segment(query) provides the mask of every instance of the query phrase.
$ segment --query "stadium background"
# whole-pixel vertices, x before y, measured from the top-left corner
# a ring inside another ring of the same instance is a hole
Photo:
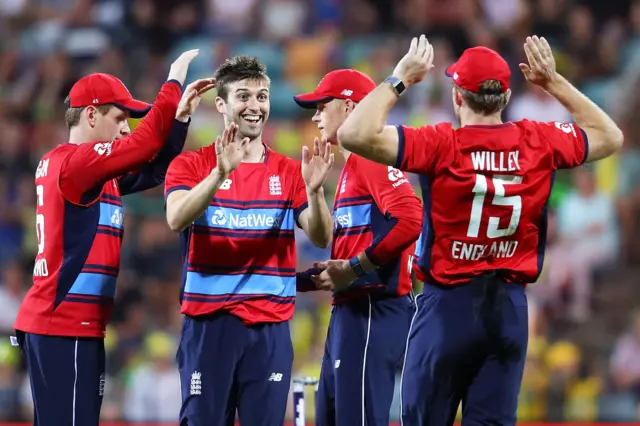
[[[627,0],[377,0],[1,0],[0,9],[0,333],[0,421],[30,421],[31,406],[29,389],[20,356],[7,339],[23,294],[28,289],[36,242],[33,176],[38,159],[46,151],[67,139],[62,102],[74,81],[91,70],[112,73],[123,79],[135,96],[151,102],[167,73],[169,63],[183,50],[198,47],[201,53],[191,67],[189,80],[209,75],[225,57],[240,53],[257,55],[267,66],[272,79],[271,114],[263,139],[276,151],[298,158],[302,144],[310,144],[317,132],[308,114],[291,101],[294,94],[313,89],[325,71],[352,66],[381,81],[405,52],[411,36],[425,32],[436,47],[435,69],[427,81],[411,89],[391,114],[391,124],[421,125],[453,120],[449,83],[442,71],[466,46],[483,45],[498,49],[512,65],[514,94],[505,119],[570,120],[565,110],[545,94],[524,83],[516,65],[523,59],[522,44],[526,34],[547,36],[556,52],[559,69],[613,116],[626,133],[626,145],[620,155],[578,171],[560,173],[553,194],[545,270],[539,283],[529,287],[531,338],[519,412],[521,421],[640,421],[640,347],[639,272],[640,146],[640,2]],[[181,323],[178,304],[179,266],[178,238],[169,231],[164,219],[162,188],[125,198],[126,230],[114,321],[109,331],[106,391],[102,414],[105,421],[175,421],[181,397],[173,358]],[[300,294],[293,324],[296,375],[318,375],[329,313],[329,293]],[[210,143],[221,130],[222,122],[210,96],[193,117],[187,150]],[[327,257],[327,251],[313,248],[301,232],[298,247],[298,269]],[[337,163],[327,184],[330,203],[343,159]],[[397,394],[391,418],[398,419]]]

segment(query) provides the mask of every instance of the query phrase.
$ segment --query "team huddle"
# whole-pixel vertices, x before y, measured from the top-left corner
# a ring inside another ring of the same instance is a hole
[[[279,426],[284,424],[294,356],[289,323],[294,314],[296,292],[332,291],[333,303],[316,400],[316,425],[388,425],[397,371],[401,367],[401,424],[407,426],[450,426],[461,403],[463,424],[514,425],[528,342],[526,286],[537,281],[543,265],[548,201],[555,171],[606,158],[620,149],[624,138],[616,123],[557,72],[551,49],[545,38],[530,37],[523,43],[528,63],[519,65],[526,79],[556,98],[573,115],[574,123],[524,121],[503,123],[500,116],[511,98],[509,64],[496,52],[484,47],[469,48],[447,71],[452,80],[452,97],[459,127],[444,123],[416,128],[387,125],[389,112],[407,89],[423,80],[433,68],[434,49],[424,36],[415,38],[391,75],[379,85],[360,71],[345,69],[328,72],[313,92],[295,96],[292,101],[311,111],[320,134],[298,162],[272,150],[261,134],[270,112],[270,79],[258,58],[239,56],[226,60],[211,77],[184,86],[188,69],[198,50],[187,51],[176,59],[153,105],[135,100],[118,78],[97,72],[80,79],[70,90],[65,117],[70,139],[43,156],[36,171],[38,253],[35,260],[33,284],[23,302],[15,324],[16,338],[27,363],[37,426],[98,426],[103,396],[105,367],[104,338],[114,302],[124,228],[122,197],[164,184],[166,223],[178,235],[182,254],[182,284],[179,296],[184,321],[177,356],[183,407],[176,415],[181,426],[231,426],[237,418],[242,426]],[[192,152],[182,152],[192,116],[205,92],[217,89],[216,108],[224,118],[225,130],[212,144]],[[296,271],[295,227],[299,227],[316,247],[331,247],[331,259],[317,261],[308,271]],[[333,145],[345,159],[330,212],[322,188],[334,163]],[[413,191],[407,172],[418,176],[423,200]],[[424,282],[424,291],[414,297],[413,280]],[[132,133],[127,119],[144,117]]]

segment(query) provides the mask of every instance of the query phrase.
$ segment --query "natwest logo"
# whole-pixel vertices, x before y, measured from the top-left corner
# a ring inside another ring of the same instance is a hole
[[[217,226],[225,226],[229,228],[251,229],[280,228],[282,223],[282,216],[273,216],[262,213],[263,214],[253,213],[242,214],[236,213],[226,213],[222,210],[218,209],[213,214],[211,221],[212,225]]]
[[[335,227],[350,227],[352,224],[352,220],[351,213],[345,213],[347,214],[335,215],[334,214],[334,219]]]

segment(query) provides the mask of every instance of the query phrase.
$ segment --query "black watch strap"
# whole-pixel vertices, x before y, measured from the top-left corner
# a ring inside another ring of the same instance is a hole
[[[399,97],[404,92],[406,88],[403,82],[398,78],[393,76],[389,76],[383,81],[390,83],[395,90]]]

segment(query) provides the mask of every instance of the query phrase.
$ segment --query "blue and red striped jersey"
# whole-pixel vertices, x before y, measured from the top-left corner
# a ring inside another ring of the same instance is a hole
[[[419,175],[423,194],[424,214],[422,237],[419,244],[418,275],[428,282],[443,284],[463,283],[486,271],[500,270],[504,279],[510,282],[529,283],[536,281],[542,269],[546,237],[547,219],[547,205],[553,184],[555,172],[559,169],[577,167],[587,159],[588,143],[585,132],[574,124],[553,122],[547,123],[525,120],[492,126],[466,126],[456,130],[448,123],[417,128],[398,126],[399,146],[397,168]]]
[[[369,259],[379,267],[354,282],[345,290],[334,293],[334,303],[338,303],[372,293],[401,296],[408,294],[412,288],[411,272],[412,268],[412,257],[421,227],[422,205],[412,188],[405,174],[394,168],[378,164],[350,153],[342,171],[336,191],[333,210],[334,236],[331,254],[331,259],[349,259],[364,251]],[[301,281],[305,280],[303,273],[299,281],[299,287],[302,292]]]
[[[180,234],[183,254],[183,278],[181,296],[181,313],[196,317],[224,310],[242,319],[245,324],[287,321],[293,316],[296,288],[296,253],[294,230],[299,214],[308,206],[300,162],[276,153],[265,146],[264,161],[259,163],[241,163],[222,184],[205,212]],[[215,145],[210,145],[196,151],[181,154],[171,163],[165,182],[165,198],[174,190],[191,189],[203,180],[216,166]]]
[[[186,137],[186,125],[177,122],[172,126],[181,94],[181,86],[175,82],[167,82],[163,87],[148,115],[131,135],[112,142],[85,143],[80,145],[62,144],[43,156],[36,171],[35,182],[37,199],[36,226],[38,245],[33,277],[33,284],[22,302],[14,328],[23,332],[59,336],[90,337],[104,337],[111,314],[119,268],[124,216],[121,195],[136,192],[161,183],[169,163],[182,148]]]

